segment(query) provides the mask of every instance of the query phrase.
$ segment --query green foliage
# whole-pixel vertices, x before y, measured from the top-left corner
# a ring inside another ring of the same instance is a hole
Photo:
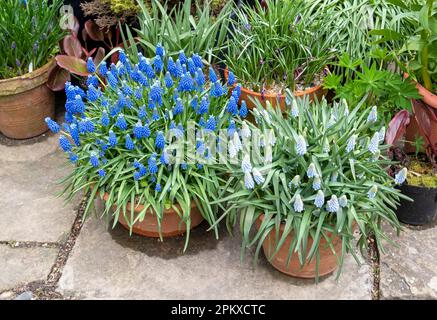
[[[160,43],[166,47],[170,56],[176,57],[181,49],[188,54],[197,53],[210,63],[219,51],[225,48],[224,43],[228,28],[229,16],[233,7],[233,2],[229,1],[215,18],[211,16],[211,6],[209,1],[187,0],[172,8],[169,13],[166,4],[162,5],[158,0],[151,0],[151,8],[147,8],[142,2],[138,2],[141,8],[138,19],[140,27],[137,31],[139,36],[139,41],[148,55],[152,55],[155,51],[155,44]],[[194,15],[191,12],[192,3],[195,5],[196,11]]]
[[[55,55],[58,50],[58,42],[63,38],[64,34],[60,27],[59,18],[59,10],[62,4],[62,0],[47,1],[49,0],[31,0],[24,2],[21,0],[8,0],[1,3],[0,8],[0,56],[2,57],[0,61],[0,79],[10,78],[28,73],[32,69],[34,70],[44,65]]]
[[[261,135],[270,131],[274,133],[274,139],[264,139],[264,151],[268,147],[272,147],[272,163],[267,163],[251,154],[252,171],[244,173],[244,168],[233,168],[233,177],[236,181],[228,191],[228,195],[220,201],[228,202],[228,210],[224,213],[231,227],[239,220],[243,241],[243,248],[255,246],[258,253],[266,236],[274,229],[276,233],[277,246],[275,252],[280,249],[287,235],[294,234],[289,249],[289,254],[298,255],[301,265],[318,258],[320,239],[326,239],[334,251],[331,241],[337,234],[342,240],[343,246],[341,252],[336,252],[341,267],[346,251],[354,255],[353,227],[355,222],[360,230],[360,237],[358,244],[366,256],[367,235],[371,233],[375,234],[379,248],[383,250],[381,239],[387,239],[381,227],[382,220],[396,228],[400,227],[394,211],[401,198],[406,198],[394,186],[394,181],[384,169],[391,163],[384,155],[389,146],[381,144],[381,132],[374,117],[376,110],[370,109],[362,110],[359,104],[349,111],[348,106],[344,101],[329,106],[325,100],[311,104],[307,98],[296,100],[288,89],[287,94],[288,103],[291,107],[285,116],[279,109],[273,110],[269,104],[266,112],[260,105],[253,112]],[[264,181],[251,189],[246,186],[247,176],[255,169],[262,173]],[[257,232],[251,232],[256,220],[261,214],[265,214],[264,220]],[[249,124],[253,137],[257,129],[255,125]],[[277,238],[281,225],[284,229],[283,237]],[[308,247],[308,237],[315,239],[312,247]],[[320,186],[315,185],[318,178]],[[257,142],[252,140],[252,147]],[[306,150],[302,151],[303,144]]]
[[[258,2],[255,8],[243,6],[236,11],[236,20],[233,24],[235,29],[231,31],[231,38],[229,48],[226,54],[226,64],[235,74],[241,83],[258,91],[265,87],[270,88],[280,83],[294,89],[296,82],[301,81],[306,87],[314,80],[316,75],[322,72],[324,67],[334,56],[329,46],[337,31],[333,29],[329,30],[330,34],[327,38],[327,23],[330,18],[324,15],[312,16],[307,13],[307,3],[301,0],[289,1],[269,0],[265,9]]]
[[[139,8],[137,4],[136,5],[136,0],[100,0],[102,3],[109,4],[112,11],[116,14],[120,14],[126,11],[138,11]]]

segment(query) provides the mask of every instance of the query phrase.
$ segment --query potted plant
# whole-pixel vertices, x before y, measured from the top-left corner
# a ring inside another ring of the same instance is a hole
[[[239,220],[242,237],[242,248],[256,246],[256,260],[262,246],[268,261],[279,271],[295,277],[312,278],[330,274],[339,264],[338,276],[346,253],[350,252],[356,259],[353,247],[355,227],[360,231],[359,246],[364,249],[367,243],[366,237],[373,233],[376,237],[379,249],[383,249],[380,240],[386,237],[380,224],[385,221],[398,230],[399,225],[394,211],[401,198],[406,198],[394,187],[395,181],[384,171],[391,162],[383,155],[388,145],[382,145],[384,133],[378,124],[376,107],[360,112],[359,105],[350,110],[344,100],[331,106],[324,100],[310,105],[309,97],[297,100],[289,89],[286,94],[288,107],[285,115],[278,109],[273,109],[267,101],[267,111],[258,103],[253,112],[259,128],[244,121],[241,125],[242,146],[251,146],[247,152],[244,147],[240,154],[240,167],[233,170],[234,182],[227,195],[220,200],[227,203],[228,208],[223,215],[231,226]]]
[[[3,2],[0,8],[0,38],[2,43],[1,47],[0,78],[0,130],[5,136],[15,139],[25,139],[40,135],[48,130],[43,120],[46,116],[54,117],[54,94],[46,85],[48,77],[48,71],[53,64],[53,58],[57,50],[57,45],[63,34],[59,22],[59,10],[62,4],[60,0],[50,1],[46,0],[40,1],[30,1],[13,0]]]
[[[402,201],[396,212],[398,219],[402,222],[413,225],[423,225],[430,224],[436,221],[437,217],[437,167],[436,163],[437,157],[437,140],[433,139],[430,125],[431,121],[436,121],[437,119],[430,109],[422,101],[414,101],[413,106],[413,117],[415,118],[422,136],[426,137],[424,147],[426,151],[426,155],[420,152],[422,143],[415,141],[416,149],[416,153],[408,155],[404,152],[401,140],[410,122],[410,116],[408,110],[403,110],[398,113],[393,118],[388,127],[386,138],[386,143],[391,145],[389,156],[400,164],[392,166],[388,172],[393,176],[405,176],[402,167],[408,167],[408,171],[405,184],[400,186],[401,192],[413,199],[414,203]]]
[[[236,10],[236,17],[231,32],[228,49],[224,53],[227,67],[232,73],[231,78],[236,77],[242,86],[241,100],[245,100],[248,108],[253,108],[257,99],[264,107],[267,100],[272,105],[285,109],[285,88],[292,88],[295,96],[309,95],[311,99],[315,96],[319,98],[325,93],[321,86],[326,72],[325,67],[334,56],[334,52],[329,45],[329,38],[320,36],[325,28],[329,17],[322,15],[307,15],[308,4],[304,1],[289,1],[270,0],[258,3],[253,7],[244,5]],[[336,30],[331,30],[331,38],[335,35]],[[227,70],[224,77],[228,77]]]
[[[61,147],[75,165],[75,170],[64,179],[66,186],[64,191],[70,200],[77,192],[90,193],[85,211],[86,217],[97,195],[106,202],[104,215],[114,220],[114,227],[118,222],[134,233],[156,237],[171,236],[187,232],[185,249],[188,245],[189,231],[204,219],[213,226],[220,205],[210,203],[221,196],[220,186],[227,180],[226,173],[209,164],[216,158],[212,148],[206,139],[216,131],[233,124],[231,115],[227,110],[228,99],[227,90],[220,82],[206,83],[202,68],[202,60],[198,55],[190,57],[196,64],[189,67],[178,65],[168,58],[164,47],[157,45],[156,56],[150,60],[141,55],[128,55],[119,51],[120,61],[108,69],[106,61],[95,67],[92,58],[88,60],[88,70],[92,75],[86,92],[70,84],[66,85],[66,116],[59,142]],[[48,118],[49,127],[55,132],[60,131],[60,126]],[[105,89],[100,91],[99,84]],[[102,78],[96,74],[97,69]]]

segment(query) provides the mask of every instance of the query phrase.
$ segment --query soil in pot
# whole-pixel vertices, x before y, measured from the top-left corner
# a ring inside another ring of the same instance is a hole
[[[53,61],[32,72],[25,75],[9,79],[0,80],[0,132],[9,138],[16,139],[28,139],[42,134],[49,130],[44,120],[47,117],[54,118],[55,108],[55,98],[54,94],[46,85],[48,77],[48,71],[53,64]]]
[[[269,262],[278,270],[283,273],[294,277],[303,278],[316,278],[316,256],[302,267],[301,268],[297,252],[292,254],[289,264],[287,265],[288,256],[289,252],[289,248],[294,236],[292,231],[287,237],[280,249],[271,259]],[[337,269],[337,257],[331,250],[328,244],[324,238],[322,238],[319,245],[320,259],[318,273],[319,277],[330,274]],[[263,243],[263,249],[266,257],[269,259],[275,250],[277,244],[276,239],[276,232],[273,228]],[[335,236],[331,241],[336,253],[341,255],[342,242],[339,236]],[[306,256],[308,254],[313,243],[313,240],[310,236],[308,239]],[[257,221],[257,228],[261,225],[264,215],[261,215]],[[282,235],[283,231],[283,227],[282,225],[279,234],[279,239]]]
[[[262,94],[260,92],[256,92],[250,89],[242,87],[241,90],[241,95],[239,101],[240,104],[242,100],[245,100],[248,108],[252,109],[256,107],[256,104],[251,100],[258,100],[264,108],[266,106],[268,100],[273,108],[280,107],[282,111],[286,111],[286,103],[285,94],[274,94],[270,93]],[[321,79],[320,83],[312,87],[306,88],[302,90],[295,90],[293,93],[295,97],[309,96],[310,101],[313,101],[316,97],[319,101],[326,94],[327,90],[323,89]],[[228,76],[228,70],[226,69],[224,71],[225,79],[227,82]],[[235,83],[234,87],[237,85]]]
[[[170,208],[164,210],[161,222],[161,233],[162,237],[171,237],[180,235],[185,233],[187,229],[187,225],[182,220],[182,219],[174,209]],[[155,237],[159,239],[160,235],[157,217],[153,209],[148,209],[142,221],[137,221],[132,228],[132,232],[138,235],[149,237]],[[200,224],[204,219],[199,210],[194,202],[192,202],[190,214],[190,229],[192,229]],[[130,230],[128,222],[124,218],[122,211],[121,210],[117,221],[126,229]],[[135,218],[144,208],[144,205],[139,205],[134,210],[133,214]],[[132,213],[130,209],[131,205],[128,202],[126,214],[129,218]],[[105,201],[108,199],[109,195],[106,193],[103,198]],[[179,205],[177,205],[181,213],[182,211]]]

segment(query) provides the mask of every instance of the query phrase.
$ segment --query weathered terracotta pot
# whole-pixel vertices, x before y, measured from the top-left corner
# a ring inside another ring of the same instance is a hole
[[[185,233],[187,229],[186,225],[176,211],[171,208],[164,210],[161,222],[161,233],[162,237],[170,237],[180,235]],[[157,218],[153,209],[148,209],[142,222],[138,221],[132,226],[132,232],[139,235],[149,237],[160,237]],[[204,219],[193,200],[191,207],[190,216],[191,222],[190,229],[192,229],[200,224]],[[129,230],[129,226],[122,213],[120,211],[118,222],[124,227]],[[134,209],[134,214],[135,218],[144,208],[144,205],[140,205]],[[131,205],[128,202],[126,213],[129,217],[131,213],[130,209]],[[102,200],[108,201],[107,200],[109,196],[106,192]],[[181,206],[177,205],[178,209],[182,212]]]
[[[248,109],[252,109],[256,107],[255,103],[252,102],[252,99],[258,100],[264,108],[266,106],[266,102],[269,101],[272,107],[275,108],[278,106],[278,99],[279,101],[279,105],[282,111],[286,111],[286,104],[285,95],[267,94],[262,95],[261,93],[253,91],[249,89],[242,87],[241,90],[241,97],[240,95],[239,104],[243,100],[245,100]],[[318,85],[303,91],[294,91],[293,93],[295,97],[302,97],[308,95],[311,102],[316,96],[319,101],[327,92],[327,90],[323,89],[321,84]],[[224,73],[227,82],[228,76],[228,70],[225,68]],[[236,85],[234,84],[234,89]]]
[[[301,278],[316,278],[316,257],[313,258],[312,261],[306,264],[301,268],[297,253],[292,254],[288,268],[287,263],[290,245],[293,239],[294,234],[292,231],[287,237],[280,249],[276,254],[269,262],[278,270],[290,276]],[[319,243],[320,260],[318,276],[328,275],[337,269],[337,258],[333,253],[324,238],[322,238]],[[264,241],[263,245],[263,249],[266,256],[269,259],[275,250],[277,244],[276,239],[276,233],[275,229],[272,229]],[[341,255],[342,242],[340,237],[336,236],[331,240],[336,253]],[[306,255],[308,254],[313,243],[313,239],[309,236],[307,244],[307,250]],[[265,215],[261,215],[256,222],[256,227],[259,229]],[[285,228],[281,224],[279,235],[281,237]]]
[[[54,62],[52,61],[31,73],[9,79],[0,80],[0,130],[5,136],[15,139],[25,139],[37,136],[49,130],[44,120],[47,117],[54,118],[55,108],[55,98],[54,94],[46,85],[48,77],[48,71],[52,66]]]

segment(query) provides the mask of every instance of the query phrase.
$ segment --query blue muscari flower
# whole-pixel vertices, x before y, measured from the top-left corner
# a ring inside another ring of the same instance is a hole
[[[49,118],[51,117],[46,117],[45,120],[46,123],[51,132],[56,133],[58,133],[60,130],[60,126],[54,121]]]
[[[139,168],[139,172],[141,176],[145,176],[147,173],[147,168],[142,164],[140,164],[138,170]]]
[[[113,63],[111,63],[110,68],[111,71],[116,78],[118,76],[117,69],[116,65]]]
[[[71,124],[70,129],[70,134],[73,140],[76,145],[76,146],[80,146],[80,138],[79,129],[77,125],[75,124]]]
[[[232,115],[236,115],[238,113],[238,109],[237,102],[233,96],[231,96],[227,105],[227,112],[231,113]]]
[[[198,170],[204,169],[203,168],[203,164],[198,163],[196,166],[197,166]]]
[[[162,131],[158,131],[156,136],[155,143],[156,148],[161,149],[163,149],[165,145],[165,139]]]
[[[115,106],[111,107],[109,111],[109,115],[112,117],[115,117],[121,110],[118,106]]]
[[[210,115],[209,119],[208,119],[205,127],[206,129],[211,131],[215,131],[216,127],[216,121],[214,116],[212,115]]]
[[[126,73],[126,71],[125,67],[122,63],[120,64],[119,64],[117,68],[117,72],[119,76],[119,77],[123,77]]]
[[[369,152],[373,153],[371,154],[376,154],[379,150],[378,145],[379,147],[379,134],[377,131],[373,136],[369,143],[368,148]]]
[[[85,109],[85,105],[83,101],[81,96],[80,95],[76,95],[74,102],[74,112],[72,113],[84,113]]]
[[[239,114],[241,118],[246,118],[246,117],[248,113],[248,111],[247,106],[245,101],[244,99],[241,103],[241,105],[240,109]]]
[[[176,61],[176,71],[175,75],[173,75],[174,77],[179,78],[181,77],[184,72],[183,68],[182,67],[181,62],[178,58]]]
[[[161,57],[162,59],[165,55],[165,50],[161,43],[158,43],[156,46],[155,54]]]
[[[154,68],[156,72],[160,73],[163,70],[164,64],[161,58],[161,56],[157,55],[156,55],[153,61]]]
[[[117,106],[120,110],[121,109],[127,105],[127,100],[125,96],[124,96],[122,92],[119,91],[118,93],[118,97]]]
[[[301,196],[298,194],[296,194],[293,206],[295,212],[302,212],[304,209],[304,205]]]
[[[91,155],[90,160],[91,165],[96,168],[97,167],[99,166],[99,161],[97,156],[95,155]]]
[[[317,176],[315,176],[313,181],[312,188],[316,191],[320,189],[321,187],[321,179]]]
[[[93,85],[94,87],[98,87],[99,82],[97,76],[93,75],[88,75],[86,83],[87,86]]]
[[[346,151],[349,152],[353,151],[355,147],[356,143],[356,139],[357,137],[356,135],[352,135],[348,140],[347,142]]]
[[[333,213],[334,213],[338,212],[339,208],[339,204],[338,199],[336,195],[332,195],[330,200],[327,201],[327,211]]]
[[[150,179],[150,180],[152,183],[156,182],[156,176],[152,175]]]
[[[161,192],[162,190],[160,183],[157,183],[155,187],[155,191],[157,192]]]
[[[87,98],[90,102],[94,102],[94,101],[98,100],[99,96],[99,93],[95,87],[91,84],[88,88],[87,94]]]
[[[139,82],[140,78],[140,72],[138,64],[134,66],[133,70],[131,70],[130,75],[131,79],[136,82]]]
[[[178,74],[176,65],[172,57],[171,56],[168,60],[167,65],[167,69],[173,77],[177,77],[177,73]]]
[[[146,116],[147,118],[147,113],[146,108],[144,105],[140,107],[138,113],[138,117],[141,119],[145,118]]]
[[[100,178],[104,178],[106,175],[106,171],[103,169],[99,169],[98,172]]]
[[[299,135],[296,142],[295,149],[296,153],[301,156],[305,155],[307,151],[307,146],[305,138],[301,135]]]
[[[231,120],[229,126],[227,130],[228,136],[234,136],[235,131],[236,133],[236,128],[235,121],[233,120]]]
[[[153,153],[149,159],[148,160],[148,170],[151,175],[156,174],[158,171],[158,169],[156,161],[156,153]]]
[[[225,94],[225,92],[220,82],[221,81],[217,81],[213,84],[215,85],[212,87],[210,95],[213,97],[219,97]]]
[[[133,150],[135,147],[134,143],[130,135],[128,134],[126,134],[125,139],[126,137],[125,145],[126,149],[131,150]]]
[[[324,204],[325,198],[324,194],[322,190],[319,190],[317,193],[317,194],[314,201],[314,205],[318,208],[322,208]]]
[[[114,75],[112,70],[107,73],[107,77],[109,85],[113,88],[116,88],[118,84],[118,81],[117,76]]]
[[[142,93],[141,89],[136,89],[134,93],[134,96],[136,100],[141,100],[143,96],[142,97]]]
[[[196,143],[196,150],[197,154],[202,155],[203,155],[205,151],[205,147],[203,141],[201,140],[197,140]]]
[[[127,58],[125,53],[124,50],[119,50],[119,59],[121,62],[121,63],[125,64],[127,62]]]
[[[162,89],[160,86],[158,81],[156,81],[151,88],[149,95],[152,101],[160,106],[162,105]]]
[[[202,116],[198,123],[200,127],[204,128],[206,124],[204,116]]]
[[[69,152],[69,159],[72,163],[76,163],[78,160],[78,156],[75,154],[71,152]]]
[[[196,72],[196,67],[192,59],[193,58],[189,58],[187,62],[187,67],[189,72],[194,75]]]
[[[374,185],[368,190],[367,195],[369,199],[373,199],[375,197],[378,190],[378,187],[375,185]]]
[[[160,162],[165,165],[168,165],[169,163],[169,157],[167,153],[168,152],[163,151],[160,157]]]
[[[241,95],[241,86],[242,85],[238,84],[237,85],[232,91],[231,95],[234,96],[235,100],[238,101]]]
[[[186,170],[188,166],[187,167],[187,163],[183,162],[182,164],[181,162],[181,168],[184,170]]]
[[[133,164],[134,168],[139,169],[140,166],[140,162],[136,159],[135,159]]]
[[[136,171],[134,171],[133,176],[135,181],[137,181],[141,179],[141,175],[140,172]]]
[[[138,79],[138,83],[139,83],[143,86],[147,87],[149,86],[149,82],[146,76],[140,71],[137,74]]]
[[[176,104],[173,110],[173,113],[175,116],[181,113],[183,113],[184,109],[184,107],[181,99],[179,97],[176,102]]]
[[[193,61],[195,66],[198,68],[202,69],[203,68],[203,64],[202,59],[198,54],[193,54],[192,57],[192,61]]]
[[[132,89],[127,83],[125,80],[123,80],[122,85],[122,92],[126,95],[131,95],[133,94],[133,90]]]
[[[115,134],[111,129],[109,132],[109,136],[108,141],[111,147],[113,147],[117,145],[117,138]]]
[[[307,169],[307,174],[308,178],[312,178],[316,176],[317,174],[315,166],[312,162]]]
[[[85,132],[94,132],[95,127],[93,122],[88,118],[84,118],[86,119],[82,120]]]
[[[178,58],[181,64],[184,65],[182,64],[187,64],[187,58],[184,52],[181,50],[179,54],[179,57]]]
[[[196,94],[192,99],[190,103],[191,106],[193,110],[197,110],[198,102],[198,97]]]
[[[250,172],[246,172],[244,175],[244,182],[246,189],[254,189],[255,185],[254,181]]]
[[[373,123],[377,121],[377,107],[375,106],[373,106],[370,113],[369,114],[367,120],[368,123]]]
[[[186,73],[182,75],[178,85],[178,91],[182,92],[186,92],[193,91],[194,89],[194,82],[190,74],[188,73]]]
[[[209,69],[209,81],[212,83],[214,83],[218,81],[218,78],[213,68],[211,66]]]
[[[59,138],[59,142],[60,146],[64,151],[65,152],[71,151],[71,145],[69,140],[63,135],[62,134]]]
[[[127,97],[126,100],[126,106],[129,110],[130,109],[133,107],[133,102],[131,98],[129,97]]]
[[[155,108],[154,108],[152,116],[152,120],[154,121],[158,121],[160,118],[159,113],[158,115],[158,110]]]
[[[165,77],[164,82],[165,80],[165,84],[167,88],[171,88],[172,87],[174,83],[169,71],[167,71]]]
[[[95,65],[91,57],[90,56],[87,60],[87,69],[89,73],[95,73],[96,69]]]
[[[206,96],[202,97],[199,108],[196,113],[202,115],[207,113],[208,111],[209,106],[209,102]]]
[[[147,77],[151,79],[155,77],[155,72],[152,66],[146,62],[145,65],[145,69],[144,71],[142,70],[146,75]]]
[[[115,126],[122,130],[126,130],[127,128],[127,123],[125,119],[123,114],[119,114],[116,121]]]
[[[341,207],[346,207],[348,203],[348,199],[347,199],[346,195],[342,195],[339,199],[339,203]]]
[[[394,179],[396,184],[400,185],[404,183],[407,177],[407,168],[403,168],[396,174],[395,175],[395,179]]]
[[[228,84],[229,86],[233,86],[235,84],[236,80],[235,81],[235,76],[232,71],[229,71],[228,78]]]
[[[102,61],[99,67],[99,71],[102,76],[106,77],[108,72],[108,70],[107,65],[105,61]]]
[[[198,68],[195,74],[195,80],[198,86],[201,87],[206,83],[205,77],[203,72],[202,69]]]

